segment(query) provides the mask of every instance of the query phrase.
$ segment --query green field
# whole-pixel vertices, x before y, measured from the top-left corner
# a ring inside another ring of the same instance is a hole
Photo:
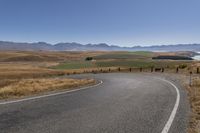
[[[141,68],[158,67],[172,68],[176,67],[181,64],[188,64],[191,62],[189,61],[179,61],[161,60],[152,60],[152,58],[155,54],[152,52],[139,51],[137,52],[117,52],[105,53],[101,55],[91,57],[95,60],[91,61],[87,61],[83,60],[77,61],[71,61],[65,62],[53,67],[55,69],[78,69],[102,67],[131,67],[136,68],[143,67]]]
[[[53,67],[51,68],[58,69],[82,69],[87,68],[104,67],[133,67],[137,68],[142,67],[142,68],[155,67],[162,67],[173,68],[179,65],[184,64],[189,64],[189,62],[179,61],[153,61],[147,60],[149,61],[137,60],[114,60],[112,61],[98,61],[94,63],[89,62],[85,61],[80,62],[66,63],[62,63],[59,65]]]
[[[97,66],[93,63],[89,61],[75,61],[77,62],[71,61],[73,62],[69,62],[61,63],[58,65],[51,68],[58,69],[75,69],[88,68],[95,67]]]
[[[150,67],[154,65],[155,64],[151,61],[135,60],[115,60],[111,61],[100,61],[96,62],[96,65],[99,67]]]
[[[152,52],[138,51],[136,52],[114,52],[101,55],[95,56],[94,57],[95,60],[100,60],[115,59],[148,59],[152,58],[153,54]]]

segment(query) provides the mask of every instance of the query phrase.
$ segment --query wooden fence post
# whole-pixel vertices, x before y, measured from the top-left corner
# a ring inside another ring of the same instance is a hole
[[[179,72],[179,68],[177,66],[176,71],[177,74]]]
[[[190,71],[190,76],[189,85],[192,86],[192,71]]]
[[[151,72],[153,72],[153,67],[151,67]]]
[[[162,72],[164,72],[164,68],[162,68]]]

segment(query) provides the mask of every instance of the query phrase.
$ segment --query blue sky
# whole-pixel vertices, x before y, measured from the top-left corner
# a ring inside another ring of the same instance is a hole
[[[200,43],[200,0],[0,0],[0,40],[23,42],[32,42],[43,41],[51,43],[64,42],[76,42],[85,44],[90,43],[107,43],[111,45],[129,46],[142,45],[176,44],[179,43]]]

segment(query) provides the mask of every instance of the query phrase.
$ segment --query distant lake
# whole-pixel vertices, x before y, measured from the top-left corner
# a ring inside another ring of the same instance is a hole
[[[195,60],[199,60],[200,62],[200,55],[194,55],[196,56],[191,57]],[[196,52],[199,53],[200,54],[200,52]]]

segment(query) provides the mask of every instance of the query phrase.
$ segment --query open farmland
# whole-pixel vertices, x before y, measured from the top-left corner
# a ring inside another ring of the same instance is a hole
[[[95,56],[94,57],[95,60],[99,60],[114,59],[149,59],[154,56],[154,53],[152,52],[140,51],[136,51],[138,52],[116,52],[106,53],[101,55]]]
[[[136,68],[141,67],[145,68],[154,67],[159,67],[174,68],[182,64],[190,65],[193,61],[189,61],[179,60],[175,61],[171,60],[152,60],[153,57],[160,55],[172,55],[176,56],[180,55],[180,56],[184,55],[185,56],[190,54],[188,52],[168,53],[157,53],[142,51],[139,51],[135,52],[108,52],[102,53],[98,55],[92,56],[92,55],[88,57],[92,57],[94,59],[91,61],[86,61],[82,59],[78,61],[68,61],[59,63],[59,65],[54,66],[51,68],[58,69],[85,69],[92,68],[111,67],[131,67]]]
[[[78,73],[97,71],[107,72],[110,68],[111,71],[117,71],[119,66],[123,70],[127,70],[131,67],[132,68],[136,68],[138,72],[138,68],[142,68],[150,70],[151,67],[161,67],[175,70],[176,66],[187,66],[182,71],[188,69],[192,66],[199,65],[193,61],[185,61],[179,60],[175,61],[171,60],[152,60],[152,57],[160,55],[180,55],[182,54],[187,55],[187,52],[176,53],[157,53],[141,51],[133,52],[73,52],[58,52],[36,51],[0,51],[0,85],[1,89],[0,90],[4,92],[5,87],[9,87],[12,88],[23,82],[31,80],[34,82],[38,79],[42,79],[41,81],[47,82],[50,78],[54,78],[65,74]],[[89,57],[93,60],[84,60]],[[50,88],[45,90],[51,90]],[[9,97],[8,95],[3,97]],[[58,81],[54,84],[59,83]]]
[[[146,68],[151,67],[160,67],[173,68],[179,66],[177,65],[185,64],[188,66],[195,63],[195,61],[187,61],[179,60],[175,61],[171,60],[152,60],[153,57],[161,55],[180,56],[190,56],[191,52],[177,52],[175,53],[171,52],[163,53],[165,52],[159,53],[142,51],[130,52],[72,52],[60,52],[38,51],[0,51],[0,73],[1,77],[14,77],[18,78],[22,75],[22,77],[38,77],[56,75],[61,75],[65,73],[63,70],[84,69],[94,68],[109,67],[131,67],[135,68],[142,67]],[[84,60],[88,57],[92,57],[91,61]]]

